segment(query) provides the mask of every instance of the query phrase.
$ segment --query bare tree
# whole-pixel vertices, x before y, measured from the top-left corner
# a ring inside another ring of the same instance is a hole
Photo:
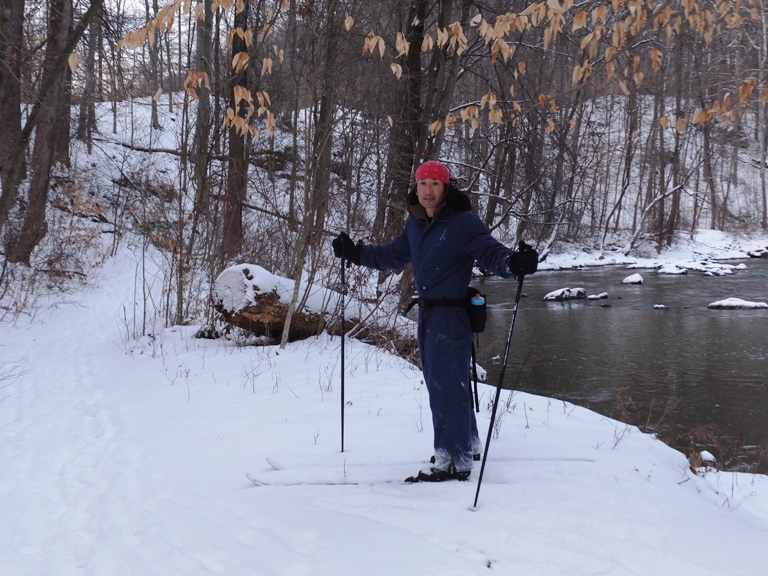
[[[393,222],[397,222],[399,211],[395,207],[408,193],[418,141],[423,128],[421,117],[421,99],[423,75],[420,54],[423,41],[428,7],[430,3],[426,0],[416,0],[410,4],[405,21],[404,37],[408,47],[403,64],[401,81],[396,85],[395,106],[393,113],[382,194],[377,197],[376,212],[372,230],[373,237],[383,239],[392,236],[396,227]]]
[[[6,150],[7,155],[4,159],[2,172],[4,177],[2,197],[0,201],[0,232],[4,229],[9,213],[15,202],[22,176],[27,146],[32,133],[41,118],[47,122],[49,130],[56,125],[55,117],[58,92],[64,87],[62,79],[68,59],[91,20],[102,8],[103,0],[94,0],[71,34],[67,37],[68,23],[58,19],[58,15],[53,10],[54,18],[49,24],[54,31],[49,33],[49,42],[38,94],[20,134],[19,140]],[[54,150],[52,142],[44,143],[40,138],[51,137],[50,133],[43,137],[38,129],[35,141],[41,140],[40,158],[50,158],[50,162],[34,167],[33,174],[37,174],[35,196],[30,198],[30,204],[37,203],[31,213],[27,211],[19,236],[13,235],[5,244],[10,246],[7,261],[28,263],[31,252],[45,233],[45,202],[47,198],[47,190]],[[64,2],[62,6],[67,13],[62,15],[71,18],[71,2]],[[9,111],[11,120],[17,116],[16,111]],[[10,20],[15,22],[15,11]],[[22,3],[15,7],[23,9]]]
[[[248,148],[251,133],[233,124],[228,129],[228,170],[226,187],[222,242],[222,255],[226,258],[234,258],[241,251],[243,238],[243,205],[247,192]],[[249,100],[242,98],[239,88],[247,91],[249,85],[247,74],[250,70],[247,61],[248,49],[244,35],[249,29],[249,14],[251,6],[250,0],[245,0],[234,18],[234,28],[243,31],[243,34],[234,34],[232,42],[232,74],[230,82],[231,94],[230,107],[237,117],[244,119],[248,116]]]
[[[24,0],[10,0],[4,3],[0,16],[0,116],[3,120],[4,137],[0,139],[0,182],[2,186],[0,193],[0,230],[2,230],[11,209],[14,204],[19,180],[24,177],[23,155],[17,169],[12,169],[18,150],[22,148],[21,113],[21,71],[24,64],[23,42]]]
[[[157,129],[161,128],[159,121],[158,110],[158,98],[157,96],[162,88],[161,84],[159,58],[161,37],[158,28],[150,29],[148,34],[150,69],[150,88],[153,92],[153,97],[150,102],[151,110],[151,124],[152,128]],[[150,7],[150,0],[145,0],[145,10],[147,21],[152,20],[152,14],[158,14],[159,8],[157,0],[153,0]]]
[[[201,82],[199,86],[196,123],[196,127],[193,142],[192,156],[194,164],[194,176],[197,192],[194,211],[195,217],[207,209],[209,192],[207,175],[209,166],[211,144],[210,139],[212,117],[211,112],[210,90],[208,82]],[[197,22],[197,35],[195,63],[197,71],[210,78],[212,74],[213,48],[213,21],[212,0],[202,0],[203,10],[203,18]]]
[[[55,159],[58,123],[58,116],[60,112],[60,99],[65,89],[65,74],[58,68],[61,56],[66,45],[72,14],[72,0],[52,0],[51,5],[43,79],[55,77],[49,92],[40,96],[42,104],[36,128],[35,143],[32,158],[33,169],[22,226],[7,245],[7,262],[19,262],[29,265],[32,251],[48,232],[45,216],[52,165]]]
[[[96,59],[102,34],[102,17],[96,17],[91,21],[87,37],[87,47],[85,69],[85,80],[80,102],[76,137],[87,144],[88,153],[92,152],[92,133],[97,130],[96,126],[95,105],[97,71],[96,66]]]

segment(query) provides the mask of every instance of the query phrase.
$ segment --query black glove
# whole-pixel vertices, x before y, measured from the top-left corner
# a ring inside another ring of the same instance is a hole
[[[520,240],[518,250],[512,253],[510,258],[509,265],[510,271],[518,277],[535,273],[538,267],[538,261],[539,255],[533,247]]]
[[[332,246],[336,257],[343,259],[360,266],[362,249],[362,243],[355,244],[345,232],[341,232],[332,242]]]

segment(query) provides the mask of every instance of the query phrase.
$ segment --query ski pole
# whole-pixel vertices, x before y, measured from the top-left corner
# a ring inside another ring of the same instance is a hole
[[[492,408],[491,418],[488,430],[481,466],[473,508],[476,509],[486,461],[492,436],[498,405],[509,354],[511,340],[515,323],[518,306],[521,297],[524,275],[520,275],[512,313],[512,318],[509,329],[504,352],[503,361],[499,375],[499,379],[496,388],[495,396]]]
[[[341,371],[341,452],[344,453],[344,423],[345,401],[345,297],[346,293],[345,274],[345,260],[342,256],[341,261],[341,304],[340,308],[341,330],[341,355],[340,357]]]

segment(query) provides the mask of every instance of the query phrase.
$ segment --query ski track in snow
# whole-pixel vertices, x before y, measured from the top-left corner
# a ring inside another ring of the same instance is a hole
[[[16,384],[7,402],[12,405],[10,421],[2,425],[13,437],[14,451],[5,455],[13,470],[12,474],[4,473],[3,492],[8,498],[25,504],[11,522],[5,522],[1,538],[18,557],[38,566],[33,573],[60,574],[62,557],[74,569],[87,569],[94,549],[104,545],[104,537],[128,543],[132,534],[126,523],[132,517],[122,496],[132,490],[125,472],[130,470],[134,456],[123,442],[127,423],[113,395],[104,393],[112,375],[101,370],[105,365],[97,360],[105,355],[113,356],[114,317],[93,316],[87,308],[60,306],[44,316],[26,331],[34,335],[42,322],[56,337],[13,342],[19,347],[7,351],[9,357],[25,357],[28,374],[22,385]],[[95,293],[98,299],[112,300],[115,295]],[[97,310],[108,310],[109,306],[97,306]],[[108,334],[103,340],[93,334]]]

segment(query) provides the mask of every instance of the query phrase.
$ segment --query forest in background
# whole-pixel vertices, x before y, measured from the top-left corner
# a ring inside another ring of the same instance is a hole
[[[0,111],[4,135],[0,142],[0,235],[3,265],[0,287],[4,292],[21,277],[85,274],[76,249],[65,251],[62,236],[76,246],[84,234],[60,234],[61,214],[80,214],[109,226],[116,244],[129,229],[165,253],[165,302],[156,305],[169,325],[212,314],[200,294],[227,265],[250,261],[288,278],[316,281],[329,269],[328,239],[342,229],[368,241],[383,242],[399,231],[415,165],[430,157],[444,160],[470,195],[477,212],[504,242],[526,239],[543,257],[566,242],[631,252],[641,244],[659,250],[699,228],[744,231],[768,229],[765,120],[768,8],[760,1],[565,1],[529,2],[449,0],[320,1],[178,0],[162,6],[155,0],[45,1],[5,0],[0,17]],[[79,150],[111,165],[109,180],[97,179],[72,157]],[[136,112],[135,132],[121,133],[119,123]],[[107,142],[118,142],[124,154],[102,154]],[[148,131],[142,130],[137,109],[148,108]],[[407,273],[396,288],[404,298],[410,296]]]

